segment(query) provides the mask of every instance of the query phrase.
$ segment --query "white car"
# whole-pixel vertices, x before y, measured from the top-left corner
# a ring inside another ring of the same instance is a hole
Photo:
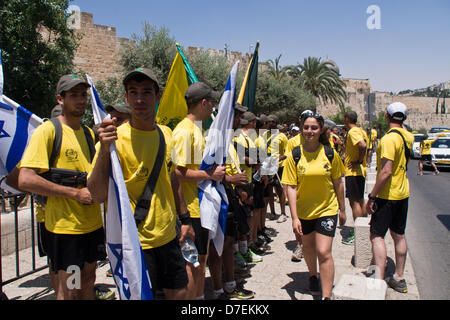
[[[450,137],[446,136],[448,137],[440,137],[432,144],[431,149],[431,158],[434,163],[439,167],[450,167]],[[427,161],[423,164],[427,165],[431,165],[431,163],[427,163]]]
[[[424,134],[414,134],[414,140],[412,154],[412,158],[415,159],[419,159],[420,157],[420,143]]]

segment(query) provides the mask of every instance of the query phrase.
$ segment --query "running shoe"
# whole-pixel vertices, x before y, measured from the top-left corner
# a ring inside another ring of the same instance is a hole
[[[350,233],[348,237],[344,239],[342,239],[342,243],[346,245],[354,245],[355,238],[354,233],[354,231],[352,230],[350,230]]]
[[[246,300],[254,298],[254,292],[241,288],[242,289],[236,288],[231,292],[227,292],[228,298],[232,298]]]
[[[408,291],[406,281],[403,279],[402,279],[398,281],[392,277],[388,279],[388,284],[391,288],[400,293],[407,293]]]
[[[277,223],[282,223],[288,220],[287,219],[287,218],[286,214],[281,214],[277,221]]]
[[[262,261],[262,257],[256,254],[249,248],[247,254],[244,255],[244,258],[246,262],[260,262]]]
[[[95,299],[98,300],[115,300],[115,292],[106,288],[102,288],[98,286],[94,286],[95,292]]]
[[[318,278],[316,277],[318,276],[311,276],[309,279],[309,290],[312,296],[313,295],[319,295],[321,294],[320,287],[320,283]]]
[[[293,252],[291,259],[292,262],[299,262],[301,261],[303,257],[302,246],[297,246]]]
[[[236,252],[234,256],[235,263],[240,267],[244,268],[247,267],[247,263],[244,257],[240,252]]]

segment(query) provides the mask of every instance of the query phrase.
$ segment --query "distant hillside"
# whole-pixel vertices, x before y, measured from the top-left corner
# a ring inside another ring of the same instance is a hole
[[[411,89],[401,91],[397,94],[402,95],[410,95],[414,96],[431,97],[436,97],[441,96],[442,98],[445,94],[446,97],[450,97],[450,81],[447,81],[436,85],[432,85],[425,88],[411,90]]]

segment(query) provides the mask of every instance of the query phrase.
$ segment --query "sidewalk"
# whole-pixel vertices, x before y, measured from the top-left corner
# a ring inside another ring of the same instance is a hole
[[[308,287],[309,273],[304,259],[300,262],[291,262],[291,256],[296,243],[292,229],[289,209],[287,206],[286,211],[289,218],[286,222],[266,221],[266,227],[275,229],[277,233],[270,245],[272,250],[263,257],[263,261],[251,265],[251,276],[245,279],[245,288],[254,291],[256,300],[313,300],[313,296],[309,294]],[[10,299],[27,300],[54,300],[55,296],[53,290],[49,288],[50,284],[48,273],[48,268],[27,277],[4,286],[3,290]],[[343,275],[354,275],[364,277],[366,269],[355,268],[352,264],[352,259],[354,255],[354,246],[341,244],[342,236],[347,235],[348,229],[354,225],[351,210],[346,199],[347,224],[343,227],[338,227],[333,243],[333,255],[335,267],[335,286]],[[408,294],[402,294],[388,288],[386,300],[416,300],[420,299],[415,277],[410,258],[408,254],[405,269],[405,277],[408,287]],[[97,279],[96,284],[115,290],[114,279],[106,277],[106,272],[109,268],[109,264],[100,266],[97,270]],[[2,257],[4,281],[15,276],[15,263],[14,256]],[[395,267],[395,258],[393,242],[388,233],[386,240],[388,259],[388,270],[386,275],[391,275]],[[373,165],[368,171],[366,191],[370,192],[375,181],[375,170]],[[31,249],[20,251],[21,257],[21,267],[25,271],[25,263],[30,264],[29,260]],[[207,299],[211,296],[211,279],[207,268],[206,274],[205,295]],[[37,260],[37,266],[45,265],[46,259]],[[276,204],[276,213],[280,214],[280,206]]]

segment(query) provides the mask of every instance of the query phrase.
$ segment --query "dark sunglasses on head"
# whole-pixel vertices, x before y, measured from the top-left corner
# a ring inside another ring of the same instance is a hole
[[[308,113],[304,119],[305,121],[308,118],[312,117],[319,121],[323,126],[324,121],[323,117],[320,115],[316,113]]]

